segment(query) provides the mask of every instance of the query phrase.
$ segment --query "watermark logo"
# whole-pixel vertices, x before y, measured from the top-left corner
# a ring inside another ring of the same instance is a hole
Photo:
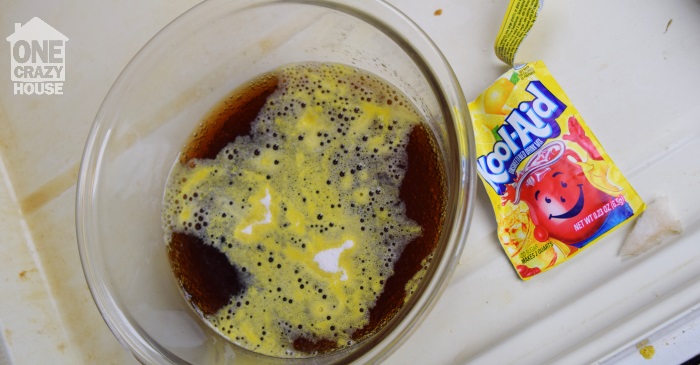
[[[11,79],[13,83],[13,90],[15,95],[62,95],[66,69],[65,64],[66,47],[67,37],[36,16],[23,25],[15,22],[15,32],[5,39],[10,43],[11,53]]]

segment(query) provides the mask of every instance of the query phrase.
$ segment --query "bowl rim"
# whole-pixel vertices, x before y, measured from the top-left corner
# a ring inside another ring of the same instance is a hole
[[[450,116],[452,123],[447,125],[450,144],[456,146],[458,154],[453,160],[458,166],[457,186],[448,191],[448,201],[455,202],[455,208],[448,213],[443,230],[447,243],[440,246],[444,251],[437,265],[431,265],[432,277],[422,285],[422,292],[412,297],[413,303],[401,319],[387,330],[386,326],[377,333],[388,330],[388,336],[372,336],[377,342],[367,351],[350,358],[350,362],[359,359],[368,363],[377,363],[384,360],[412,335],[434,306],[446,288],[464,248],[472,214],[476,180],[474,138],[464,96],[458,80],[443,54],[419,26],[394,6],[382,0],[365,1],[341,0],[239,0],[231,7],[234,12],[253,7],[281,4],[297,4],[319,6],[342,12],[366,22],[389,37],[411,56],[429,81],[445,115]],[[160,30],[138,51],[121,72],[107,93],[96,115],[84,148],[77,184],[75,213],[77,240],[83,273],[94,302],[106,324],[122,346],[142,363],[188,364],[165,348],[152,340],[109,291],[105,282],[109,280],[94,264],[103,258],[89,242],[98,242],[94,209],[99,199],[96,193],[96,182],[100,174],[102,160],[112,129],[105,117],[119,90],[125,88],[130,75],[138,70],[138,66],[156,44],[176,30],[179,23],[227,0],[206,0],[185,11]],[[138,333],[139,338],[134,338],[133,333]]]

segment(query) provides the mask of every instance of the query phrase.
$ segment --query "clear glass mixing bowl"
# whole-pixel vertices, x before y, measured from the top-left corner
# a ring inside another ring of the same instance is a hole
[[[139,361],[150,364],[343,363],[354,361],[373,364],[386,358],[418,327],[445,287],[463,249],[470,220],[475,178],[472,135],[464,97],[449,64],[428,37],[400,11],[381,1],[319,0],[278,1],[268,0],[209,0],[195,7],[172,22],[149,41],[124,70],[110,90],[97,115],[86,145],[80,173],[77,200],[77,235],[84,273],[98,309],[115,336]],[[439,245],[427,275],[418,290],[402,310],[373,337],[345,350],[309,359],[275,359],[241,349],[215,334],[192,312],[180,294],[168,262],[160,219],[163,193],[168,173],[188,136],[207,111],[233,89],[256,76],[285,64],[306,61],[344,63],[372,72],[396,86],[413,100],[436,136],[445,166],[448,194],[446,218]]]

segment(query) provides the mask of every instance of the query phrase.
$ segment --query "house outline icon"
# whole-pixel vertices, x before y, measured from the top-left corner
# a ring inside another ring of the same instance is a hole
[[[15,32],[5,38],[10,43],[11,73],[12,81],[26,82],[65,81],[65,44],[70,39],[38,17],[34,17],[23,25],[20,23],[14,23]],[[24,62],[24,64],[34,66],[50,65],[63,66],[60,77],[35,77],[30,79],[18,77],[15,73],[15,68],[21,64],[15,57],[14,46],[18,41],[24,41],[30,44],[35,44],[37,43],[46,45],[50,41],[56,41],[60,42],[58,48],[62,56],[60,63],[47,63],[37,59],[38,62]]]

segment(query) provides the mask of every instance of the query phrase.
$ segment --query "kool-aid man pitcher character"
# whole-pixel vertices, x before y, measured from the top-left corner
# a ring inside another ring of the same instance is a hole
[[[564,135],[564,139],[577,144],[588,154],[587,160],[583,161],[579,154],[567,147],[565,141],[557,140],[545,144],[528,162],[517,178],[513,188],[504,200],[517,204],[522,200],[528,205],[530,217],[535,227],[533,234],[538,241],[543,242],[552,238],[578,249],[632,215],[633,211],[620,194],[616,196],[610,194],[619,189],[608,182],[604,173],[596,176],[596,170],[608,171],[606,169],[596,168],[596,164],[606,164],[575,118],[571,117],[568,122],[570,134]]]

